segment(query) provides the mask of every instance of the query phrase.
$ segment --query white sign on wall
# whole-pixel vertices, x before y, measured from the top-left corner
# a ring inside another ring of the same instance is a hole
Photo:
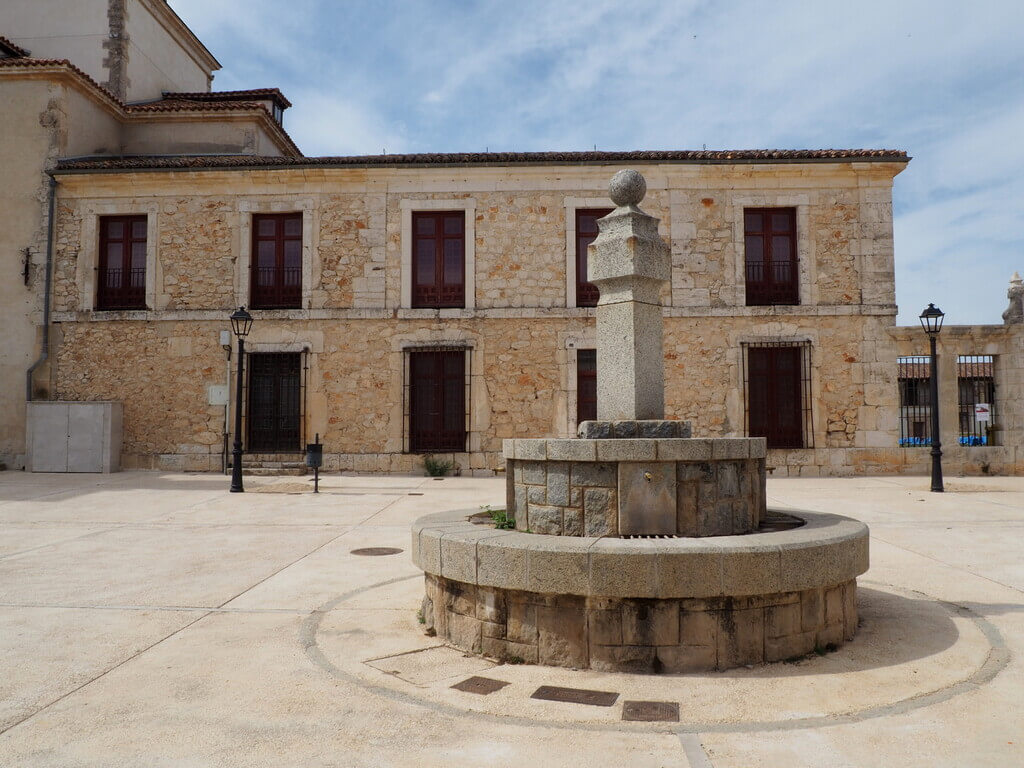
[[[975,420],[979,422],[988,422],[990,419],[990,404],[986,403],[975,403]]]

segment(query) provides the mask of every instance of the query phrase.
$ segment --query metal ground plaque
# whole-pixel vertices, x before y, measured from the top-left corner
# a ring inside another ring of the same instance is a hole
[[[675,702],[645,701],[623,701],[622,721],[629,721],[656,722],[662,721],[671,722],[679,722],[679,704]]]
[[[473,676],[456,684],[451,686],[451,688],[465,692],[483,695],[487,695],[495,692],[510,684],[509,682],[478,676]]]
[[[618,698],[619,693],[550,686],[540,686],[530,697],[535,699],[609,707],[613,705]]]

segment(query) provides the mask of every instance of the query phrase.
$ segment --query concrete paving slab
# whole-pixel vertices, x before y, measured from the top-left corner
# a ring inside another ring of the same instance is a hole
[[[495,666],[485,673],[510,684],[486,697],[450,689],[454,664],[421,667],[433,679],[412,683],[364,662],[439,645],[423,634],[416,616],[422,595],[422,576],[409,560],[410,524],[428,511],[472,508],[504,500],[504,478],[328,476],[326,494],[229,494],[224,476],[134,472],[108,476],[45,476],[0,472],[0,603],[0,763],[21,766],[185,766],[318,765],[355,766],[605,766],[1000,766],[1024,764],[1024,590],[1017,566],[1024,518],[1024,478],[949,478],[947,494],[929,494],[927,478],[769,479],[770,506],[836,512],[865,520],[872,528],[871,570],[860,581],[861,628],[856,639],[838,651],[793,663],[699,675],[632,676],[517,665]],[[615,691],[620,699],[678,702],[681,722],[622,722],[622,704],[601,708],[529,699],[540,684]],[[395,545],[406,552],[378,558],[352,556],[352,548]],[[295,478],[246,478],[251,487]]]

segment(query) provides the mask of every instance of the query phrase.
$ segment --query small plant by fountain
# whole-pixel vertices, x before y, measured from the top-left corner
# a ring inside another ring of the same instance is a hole
[[[789,659],[851,640],[857,628],[856,578],[868,568],[868,529],[856,519],[803,511],[798,517],[767,513],[764,438],[692,438],[689,423],[665,419],[661,287],[670,277],[669,247],[658,234],[658,221],[638,208],[647,187],[640,173],[628,169],[613,176],[609,194],[617,209],[599,221],[600,234],[589,250],[591,279],[601,290],[597,311],[598,420],[581,424],[578,438],[506,440],[507,508],[500,526],[480,525],[479,517],[464,512],[429,515],[413,524],[413,559],[425,571],[426,591],[422,613],[427,631],[468,652],[549,665],[641,672],[701,671]]]

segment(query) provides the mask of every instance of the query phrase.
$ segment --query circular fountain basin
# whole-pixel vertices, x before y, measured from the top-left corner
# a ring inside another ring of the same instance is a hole
[[[768,532],[701,538],[623,538],[543,535],[485,527],[469,520],[476,510],[433,514],[416,520],[412,533],[412,560],[425,572],[426,592],[423,614],[428,629],[458,648],[498,659],[559,666],[633,672],[693,672],[784,660],[841,644],[854,636],[857,624],[856,577],[868,569],[868,526],[851,518],[816,512],[792,512],[806,522],[802,527]]]

